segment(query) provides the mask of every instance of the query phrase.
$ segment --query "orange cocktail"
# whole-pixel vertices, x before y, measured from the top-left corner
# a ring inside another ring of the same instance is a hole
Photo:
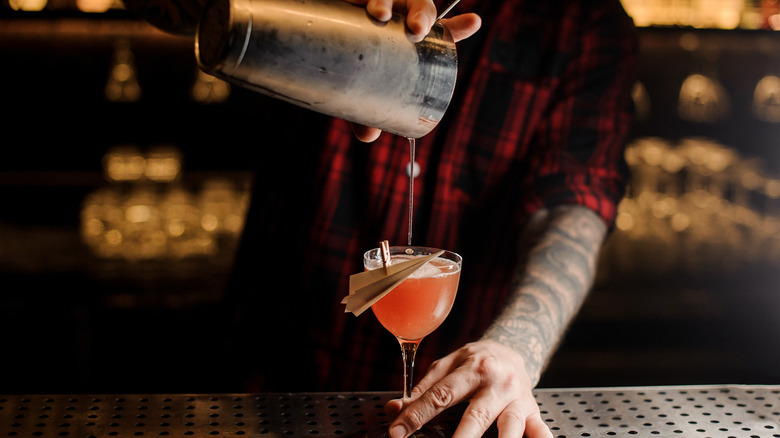
[[[381,248],[372,249],[364,254],[364,268],[368,270],[383,268],[386,259],[389,255],[389,264],[400,263],[418,257],[438,255],[430,260],[372,305],[372,309],[379,322],[397,338],[401,347],[404,369],[404,403],[409,402],[413,383],[414,361],[417,349],[422,339],[436,329],[445,319],[453,306],[460,277],[462,259],[458,254],[433,248],[410,246],[395,246],[388,249],[389,254],[384,255]],[[425,427],[413,434],[414,437],[442,437],[441,431]],[[368,433],[369,437],[387,437],[386,427]]]
[[[449,313],[453,305],[457,290],[460,276],[460,266],[454,261],[447,258],[437,257],[426,264],[372,306],[372,310],[382,325],[395,336],[401,339],[410,341],[419,340],[432,332],[442,323]],[[396,263],[410,259],[415,256],[398,255],[391,258],[392,262]]]

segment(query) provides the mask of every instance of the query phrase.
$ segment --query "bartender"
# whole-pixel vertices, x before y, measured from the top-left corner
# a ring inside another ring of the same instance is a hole
[[[449,109],[435,130],[417,141],[417,159],[409,164],[407,139],[270,101],[274,113],[247,129],[284,131],[283,143],[264,146],[258,162],[252,202],[227,299],[232,332],[224,357],[227,378],[236,378],[232,391],[360,391],[399,390],[400,365],[397,342],[367,313],[359,317],[344,313],[341,300],[348,289],[349,275],[362,271],[362,253],[384,239],[394,244],[406,243],[408,177],[415,178],[414,244],[453,250],[465,258],[456,305],[442,326],[422,342],[416,367],[425,373],[413,391],[413,401],[404,407],[398,399],[387,404],[394,417],[389,429],[391,438],[406,437],[446,408],[468,400],[456,437],[479,437],[495,422],[501,437],[551,437],[532,394],[548,361],[593,284],[598,252],[612,225],[627,176],[622,153],[631,119],[631,89],[634,82],[637,42],[633,24],[617,0],[462,0],[443,22],[458,42],[458,82]],[[128,0],[128,7],[165,31],[192,34],[202,5],[197,0]],[[421,40],[444,5],[428,0],[358,0],[376,20],[387,21],[393,10],[406,15],[408,31]]]

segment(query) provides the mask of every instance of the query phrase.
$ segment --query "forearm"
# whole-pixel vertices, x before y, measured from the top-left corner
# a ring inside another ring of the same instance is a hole
[[[513,288],[504,309],[484,334],[482,339],[490,339],[510,347],[525,357],[525,366],[533,384],[537,384],[546,362],[557,346],[569,323],[580,307],[593,283],[598,255],[607,230],[603,221],[590,209],[579,206],[562,206],[549,211],[545,210],[538,212],[532,219],[523,234],[520,249],[521,258]]]

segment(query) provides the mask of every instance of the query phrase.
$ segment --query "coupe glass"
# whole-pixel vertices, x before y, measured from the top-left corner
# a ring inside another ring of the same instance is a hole
[[[398,339],[401,347],[404,366],[404,384],[403,401],[405,405],[409,402],[413,386],[413,371],[416,352],[421,340],[440,326],[449,313],[453,305],[457,291],[462,263],[461,255],[445,250],[442,254],[428,262],[386,295],[372,305],[372,309],[379,322]],[[403,262],[418,257],[431,255],[443,251],[435,248],[412,246],[390,246],[390,264]],[[369,270],[377,269],[383,266],[382,252],[380,248],[375,248],[364,253],[364,269]],[[411,436],[418,437],[444,437],[439,430],[429,427],[425,427]],[[380,437],[388,435],[386,427],[369,432],[368,437]]]

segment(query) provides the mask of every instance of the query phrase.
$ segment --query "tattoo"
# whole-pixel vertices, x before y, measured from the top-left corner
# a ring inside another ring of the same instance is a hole
[[[502,312],[483,335],[483,339],[490,339],[508,346],[524,356],[527,371],[534,385],[537,384],[548,359],[554,351],[573,317],[579,309],[593,282],[598,254],[607,231],[606,225],[593,211],[581,206],[562,206],[549,211],[543,210],[534,215],[523,235],[520,244],[520,254],[526,257],[520,262],[513,289]]]

